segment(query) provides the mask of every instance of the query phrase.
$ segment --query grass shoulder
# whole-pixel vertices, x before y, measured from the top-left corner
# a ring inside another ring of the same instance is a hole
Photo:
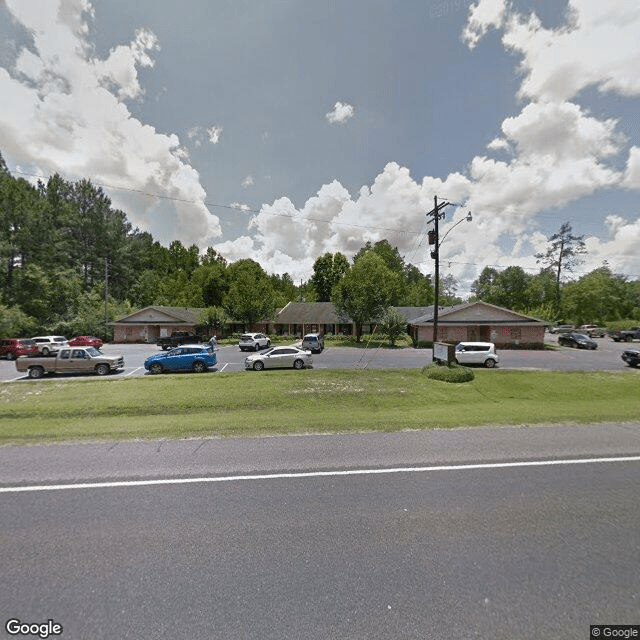
[[[0,384],[0,445],[79,440],[111,440],[141,438],[174,438],[204,436],[250,436],[274,434],[340,432],[446,428],[465,426],[636,421],[640,411],[640,398],[637,392],[638,379],[636,371],[606,372],[534,372],[474,369],[474,379],[457,385],[430,379],[419,370],[334,370],[266,371],[261,374],[224,373],[101,380],[34,381]]]

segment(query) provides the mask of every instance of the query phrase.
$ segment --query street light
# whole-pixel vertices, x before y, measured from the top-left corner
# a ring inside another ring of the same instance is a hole
[[[439,237],[439,219],[445,217],[444,208],[454,203],[445,202],[438,204],[438,198],[434,195],[434,209],[427,214],[427,216],[433,216],[434,230],[429,232],[429,244],[434,246],[434,250],[431,251],[431,256],[435,263],[435,279],[434,302],[433,327],[433,337],[432,342],[434,346],[437,341],[438,331],[439,282],[439,249],[443,241],[451,231],[463,221],[472,222],[472,215],[470,210],[466,216],[453,225],[445,234],[441,240]],[[436,357],[433,357],[434,362]]]

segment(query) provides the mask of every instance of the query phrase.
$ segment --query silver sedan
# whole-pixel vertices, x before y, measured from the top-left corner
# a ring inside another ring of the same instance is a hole
[[[293,346],[282,346],[280,347],[273,347],[262,353],[249,356],[245,359],[245,369],[252,369],[258,371],[268,368],[288,368],[301,369],[312,364],[312,357],[311,353]]]

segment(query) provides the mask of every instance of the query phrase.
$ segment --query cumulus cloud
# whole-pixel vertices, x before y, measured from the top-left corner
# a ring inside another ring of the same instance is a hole
[[[470,8],[469,20],[462,37],[472,49],[489,29],[504,27],[503,42],[506,48],[522,56],[521,70],[524,76],[520,91],[521,96],[536,99],[561,101],[573,99],[582,89],[594,85],[604,92],[614,92],[627,96],[640,95],[640,77],[636,71],[640,66],[640,6],[636,0],[618,0],[607,2],[596,0],[569,0],[564,24],[554,29],[545,28],[536,14],[524,15],[513,10],[511,3],[504,0],[481,0]]]
[[[344,123],[354,115],[355,111],[354,106],[339,101],[335,103],[333,110],[325,114],[325,118],[332,124],[339,123]]]
[[[341,251],[351,257],[368,240],[388,239],[409,261],[428,273],[433,267],[423,237],[417,232],[426,228],[425,213],[432,209],[434,194],[465,207],[449,207],[441,224],[442,237],[471,209],[474,222],[457,226],[441,248],[443,271],[470,282],[486,264],[518,265],[535,271],[539,268],[533,256],[547,246],[547,236],[541,232],[537,216],[542,212],[559,211],[568,204],[606,188],[640,189],[640,144],[630,147],[625,170],[618,168],[629,141],[616,118],[597,118],[578,103],[580,90],[590,85],[629,96],[637,91],[640,39],[629,36],[639,26],[637,2],[602,3],[598,0],[570,1],[563,26],[546,30],[535,15],[520,15],[506,0],[480,0],[471,7],[463,38],[472,49],[489,29],[502,30],[504,47],[522,56],[520,97],[528,100],[519,113],[502,121],[500,134],[487,145],[488,154],[471,158],[465,168],[442,179],[431,177],[413,180],[408,169],[391,161],[373,181],[353,196],[337,180],[324,186],[298,210],[287,198],[280,198],[251,219],[250,232],[230,248],[237,250],[240,246],[272,270],[304,278],[310,275],[313,259],[326,251]],[[586,237],[589,252],[584,269],[597,268],[606,259],[614,270],[636,274],[640,271],[640,256],[636,255],[640,232],[640,219],[633,221],[612,213],[606,219],[607,238]],[[353,114],[340,102],[326,117],[332,123]],[[594,42],[618,42],[617,27],[622,28],[620,47],[593,47]],[[493,159],[489,152],[510,151],[509,161]]]
[[[150,230],[161,243],[177,239],[204,247],[222,234],[218,218],[210,214],[205,204],[205,193],[196,170],[187,163],[187,154],[176,135],[162,133],[133,117],[124,101],[143,98],[144,92],[139,82],[137,68],[154,66],[152,54],[160,49],[156,36],[148,29],[138,29],[131,44],[114,46],[105,60],[95,57],[88,37],[94,12],[88,0],[51,0],[25,3],[18,0],[7,0],[6,5],[15,22],[31,35],[31,42],[14,43],[19,51],[12,69],[0,68],[0,93],[4,105],[0,113],[0,136],[4,158],[36,173],[48,175],[57,172],[71,180],[89,177],[94,183],[122,187],[123,191],[107,189],[115,206],[124,209],[133,224]],[[139,194],[133,190],[177,199],[173,201]]]
[[[474,48],[482,37],[485,35],[490,28],[498,28],[502,25],[506,9],[505,0],[481,0],[476,4],[471,6],[469,10],[469,19],[462,36],[464,41],[468,44],[470,48]]]
[[[207,133],[209,137],[209,141],[213,144],[218,144],[221,135],[223,130],[223,128],[219,126],[213,126],[208,128],[207,129]]]

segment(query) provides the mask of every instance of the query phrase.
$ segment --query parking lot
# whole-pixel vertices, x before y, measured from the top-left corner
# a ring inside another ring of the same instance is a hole
[[[620,357],[622,350],[629,348],[640,348],[640,343],[617,343],[607,337],[596,339],[599,348],[593,351],[572,349],[564,347],[553,350],[528,351],[520,350],[499,350],[499,368],[515,370],[546,370],[616,371],[628,368]],[[431,361],[431,349],[391,349],[385,348],[363,349],[348,347],[327,347],[322,353],[313,356],[314,369],[334,368],[341,369],[420,368]],[[160,351],[155,344],[106,344],[102,349],[105,354],[124,354],[125,370],[107,377],[107,379],[148,375],[143,366],[144,359]],[[217,354],[218,364],[211,372],[244,372],[244,360],[247,354],[234,345],[219,347]],[[27,376],[17,373],[14,362],[1,359],[0,364],[0,381],[28,381]],[[545,341],[550,344],[557,345],[557,336],[546,334]],[[55,379],[71,379],[79,376],[56,375]],[[246,375],[261,375],[254,372],[246,372]]]

